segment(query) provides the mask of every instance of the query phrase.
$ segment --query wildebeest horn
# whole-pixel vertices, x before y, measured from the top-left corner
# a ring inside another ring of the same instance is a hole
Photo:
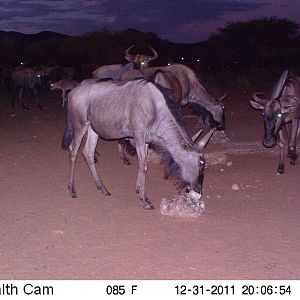
[[[196,141],[200,136],[203,130],[204,129],[200,129],[192,138],[192,140],[195,144]]]
[[[261,92],[257,92],[253,94],[252,93],[252,98],[257,102],[260,104],[265,105],[266,101],[268,101],[268,99],[266,98],[262,98],[258,95],[263,95],[265,94]]]
[[[287,70],[283,72],[280,78],[277,83],[274,87],[271,99],[276,99],[280,96],[280,92],[281,93],[285,83],[288,75],[288,71]]]
[[[152,57],[150,56],[148,57],[152,59],[150,60],[154,60],[158,58],[158,54],[157,51],[150,46],[148,46],[152,51],[154,55]]]
[[[224,94],[218,98],[218,101],[222,102],[227,96],[227,92],[224,92]]]
[[[132,61],[134,60],[134,56],[129,53],[129,51],[135,46],[133,43],[133,45],[126,49],[125,54],[125,59],[128,61]]]
[[[215,130],[215,128],[212,128],[198,143],[199,150],[202,151],[210,139]]]
[[[264,95],[264,93],[259,92],[255,92],[257,93],[252,94],[252,99],[250,99],[250,102],[251,106],[255,109],[262,110],[264,109],[265,103],[270,99],[262,98],[258,95]]]

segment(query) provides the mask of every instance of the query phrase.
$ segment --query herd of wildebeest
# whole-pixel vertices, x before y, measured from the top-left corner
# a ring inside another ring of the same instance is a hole
[[[225,130],[224,100],[226,93],[218,99],[209,94],[192,69],[182,64],[174,64],[165,66],[149,67],[148,63],[158,57],[158,53],[152,48],[153,55],[131,54],[133,45],[124,51],[127,64],[104,65],[95,69],[89,77],[80,82],[74,79],[74,69],[69,67],[44,67],[34,68],[22,65],[12,68],[4,64],[0,66],[0,78],[2,86],[12,89],[11,105],[14,110],[17,98],[25,111],[29,109],[23,98],[23,90],[32,90],[36,97],[39,108],[43,110],[38,98],[38,87],[49,84],[50,90],[61,89],[63,105],[67,112],[67,128],[62,137],[62,148],[70,151],[70,172],[68,186],[70,197],[77,197],[74,179],[74,169],[77,153],[85,134],[87,138],[83,149],[83,154],[98,189],[105,195],[111,195],[97,173],[95,152],[98,139],[116,140],[120,157],[124,164],[130,164],[130,160],[126,157],[125,149],[131,154],[136,154],[138,159],[138,174],[136,184],[136,191],[144,208],[149,210],[154,208],[145,191],[145,177],[147,170],[147,155],[149,147],[160,155],[166,178],[174,179],[180,191],[202,194],[202,188],[205,166],[203,151],[215,130]],[[278,144],[280,149],[280,157],[277,173],[284,174],[284,148],[288,148],[287,156],[293,166],[297,158],[296,147],[300,132],[300,77],[295,76],[291,71],[284,71],[275,85],[271,97],[267,98],[261,93],[254,93],[250,102],[252,107],[262,111],[265,131],[263,141],[264,146],[270,148]],[[186,129],[185,122],[181,107],[186,105],[191,107],[210,129],[202,138],[201,130],[192,137]]]

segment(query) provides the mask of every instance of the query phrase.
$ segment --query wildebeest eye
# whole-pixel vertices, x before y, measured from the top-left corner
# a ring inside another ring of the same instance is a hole
[[[277,118],[283,117],[282,116],[281,111],[280,113],[277,113]]]
[[[191,150],[191,148],[189,144],[184,140],[181,140],[181,147],[185,150]]]

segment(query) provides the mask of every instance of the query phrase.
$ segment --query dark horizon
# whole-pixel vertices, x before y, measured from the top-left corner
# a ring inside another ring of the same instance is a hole
[[[6,31],[14,31],[29,34],[33,34],[43,31],[50,31],[73,36],[77,36],[86,33],[103,29],[114,31],[120,31],[132,28],[142,32],[154,32],[162,39],[178,43],[194,43],[204,41],[220,27],[224,27],[229,21],[245,21],[256,18],[271,17],[286,18],[300,24],[300,2],[296,0],[277,1],[263,0],[213,0],[209,1],[199,0],[189,0],[185,1],[175,0],[171,2],[152,0],[123,0],[97,1],[85,0],[54,1],[44,0],[40,1],[32,0],[23,1],[11,0],[4,0],[0,10],[0,29]]]

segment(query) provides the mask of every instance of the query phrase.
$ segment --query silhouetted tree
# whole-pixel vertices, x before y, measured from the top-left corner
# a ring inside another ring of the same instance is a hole
[[[255,67],[260,66],[283,65],[288,64],[298,63],[297,57],[291,57],[291,53],[295,53],[295,47],[299,47],[299,36],[298,31],[300,27],[297,23],[285,19],[281,19],[274,17],[270,18],[255,19],[244,22],[229,22],[224,28],[219,28],[217,32],[211,35],[207,42],[207,52],[212,54],[209,60],[214,61],[213,57],[217,57],[217,62],[223,66],[228,66],[232,67],[235,64],[241,66],[251,66]]]

